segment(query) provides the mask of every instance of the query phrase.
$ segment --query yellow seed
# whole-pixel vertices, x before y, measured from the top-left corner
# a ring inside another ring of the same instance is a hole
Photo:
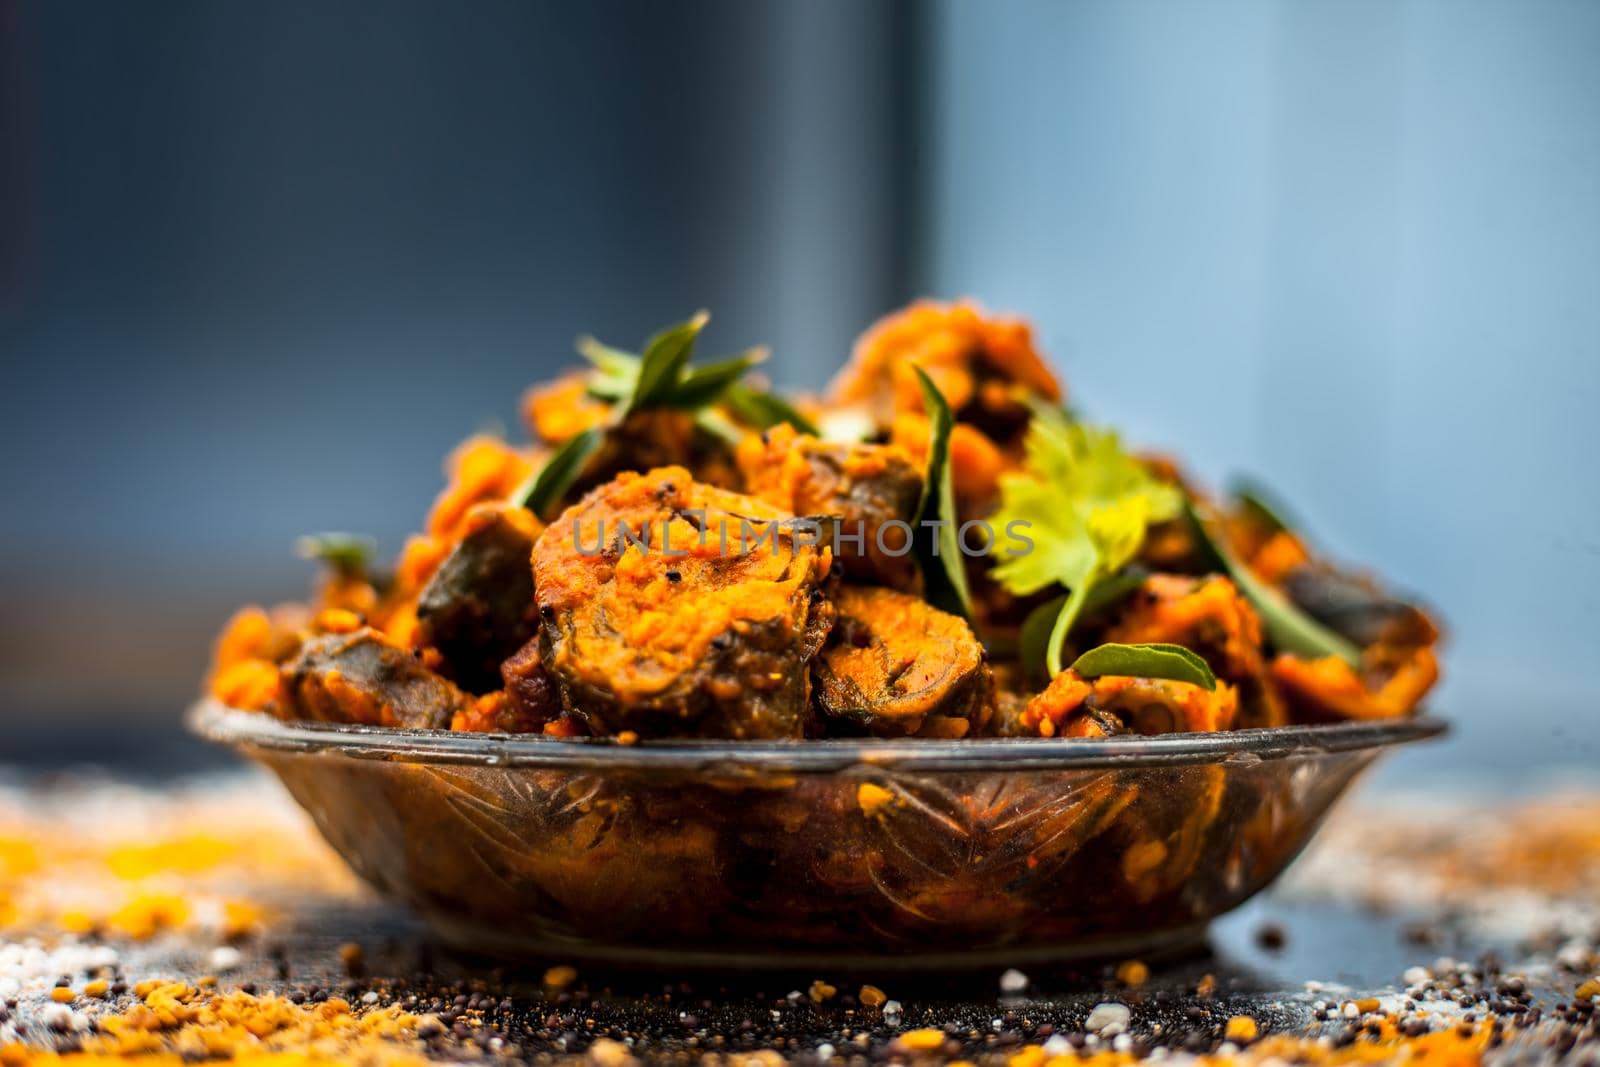
[[[549,968],[544,975],[544,985],[549,988],[557,990],[564,989],[576,981],[578,974],[577,970],[569,965],[559,965]]]
[[[1240,1015],[1229,1018],[1224,1031],[1227,1040],[1237,1043],[1245,1043],[1255,1040],[1259,1032],[1257,1021],[1248,1016]]]
[[[83,991],[84,995],[91,997],[98,998],[106,996],[109,990],[109,982],[104,979],[96,979],[85,984]]]
[[[869,1008],[880,1008],[887,1000],[886,994],[878,987],[868,984],[861,987],[858,997],[861,1004]]]
[[[1600,979],[1591,978],[1576,987],[1574,995],[1578,1000],[1587,1000],[1600,995]]]
[[[923,1028],[904,1032],[897,1040],[901,1047],[909,1051],[928,1052],[934,1051],[942,1047],[946,1036],[941,1030],[933,1028]]]
[[[1008,1067],[1043,1067],[1049,1057],[1039,1044],[1025,1047],[1014,1054],[1007,1061]]]
[[[1118,981],[1130,987],[1137,987],[1142,985],[1149,979],[1149,967],[1140,960],[1134,959],[1122,962],[1116,969],[1115,976]]]
[[[54,987],[51,992],[51,999],[58,1003],[69,1003],[74,1000],[76,995],[70,988],[64,987]]]

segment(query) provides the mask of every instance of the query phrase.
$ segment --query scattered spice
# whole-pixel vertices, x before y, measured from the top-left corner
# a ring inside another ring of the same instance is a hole
[[[1123,962],[1118,965],[1115,971],[1115,977],[1117,981],[1128,987],[1138,987],[1144,985],[1150,974],[1148,966],[1140,960],[1132,959]]]

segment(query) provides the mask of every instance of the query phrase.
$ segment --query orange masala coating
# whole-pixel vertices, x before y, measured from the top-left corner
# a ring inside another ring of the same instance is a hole
[[[966,301],[947,305],[922,300],[879,321],[859,338],[849,362],[832,383],[831,398],[837,402],[867,405],[880,422],[887,423],[898,411],[922,411],[922,397],[912,366],[922,367],[958,415],[970,408],[1000,410],[1014,404],[1006,387],[1019,384],[1048,401],[1060,402],[1061,387],[1037,351],[1029,325],[1023,320],[986,316],[977,305]]]
[[[894,445],[830,442],[799,433],[786,423],[761,433],[748,435],[740,443],[736,456],[747,493],[796,515],[835,517],[845,538],[838,539],[839,562],[846,577],[912,591],[921,584],[914,556],[908,551],[897,554],[907,542],[904,530],[882,529],[885,521],[913,522],[922,489],[923,475],[906,451]]]
[[[832,597],[837,615],[834,631],[813,665],[819,706],[826,716],[880,734],[915,734],[926,731],[955,738],[983,729],[994,711],[994,687],[982,646],[964,620],[932,607],[920,598],[888,589],[842,586]]]
[[[1231,727],[1237,710],[1237,692],[1225,682],[1219,682],[1215,691],[1181,681],[1113,676],[1085,679],[1070,669],[1059,673],[1045,690],[1026,704],[1015,726],[1023,735],[1086,737],[1100,737],[1123,733],[1154,734],[1226,730]]]
[[[820,586],[830,570],[831,551],[794,524],[791,515],[759,500],[695,482],[683,467],[665,467],[642,474],[624,473],[567,510],[538,537],[533,557],[545,666],[559,687],[566,710],[601,735],[633,730],[643,736],[683,733],[736,737],[799,737],[806,727],[809,708],[808,664],[833,620]]]
[[[1129,644],[1166,643],[1182,645],[1203,656],[1218,676],[1240,687],[1247,726],[1282,726],[1287,720],[1281,701],[1265,682],[1266,668],[1261,649],[1262,639],[1258,614],[1228,578],[1215,575],[1203,578],[1158,573],[1149,577],[1128,599],[1119,618],[1104,632],[1103,641]]]

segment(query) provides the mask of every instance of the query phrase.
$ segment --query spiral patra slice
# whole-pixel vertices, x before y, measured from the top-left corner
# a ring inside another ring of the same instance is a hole
[[[820,527],[758,500],[695,482],[682,467],[663,467],[644,474],[625,473],[595,490],[552,522],[535,543],[533,557],[544,661],[568,712],[598,734],[763,738],[803,737],[809,723],[809,662],[831,627],[832,611],[821,589],[832,560]]]

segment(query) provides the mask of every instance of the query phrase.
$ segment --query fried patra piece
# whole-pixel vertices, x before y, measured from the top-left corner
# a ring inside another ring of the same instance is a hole
[[[812,665],[817,703],[827,721],[880,735],[922,734],[958,738],[982,731],[994,712],[994,686],[982,647],[965,620],[932,607],[918,597],[883,588],[841,586],[831,598],[838,618],[825,646]]]
[[[630,730],[645,736],[683,735],[747,738],[801,737],[806,729],[809,705],[809,663],[832,623],[832,610],[819,587],[828,574],[832,553],[817,543],[820,531],[759,500],[695,482],[683,467],[665,467],[645,474],[623,473],[562,514],[537,539],[533,557],[545,666],[557,684],[566,710],[598,735]]]
[[[858,339],[850,360],[831,385],[831,399],[837,403],[864,405],[880,424],[888,424],[897,413],[923,411],[922,397],[913,366],[921,367],[939,389],[960,421],[970,423],[996,441],[1007,442],[1019,437],[1029,413],[1016,394],[1016,386],[1049,402],[1060,402],[1062,389],[1036,349],[1029,324],[1021,320],[986,316],[975,304],[964,302],[946,305],[922,300],[879,321]]]
[[[524,394],[521,401],[522,415],[533,433],[551,447],[558,447],[584,431],[604,425],[610,419],[611,405],[589,392],[590,371],[573,371],[549,383],[531,387]]]
[[[1151,576],[1119,606],[1117,618],[1104,633],[1103,641],[1132,644],[1167,643],[1185,646],[1205,658],[1217,676],[1238,686],[1240,697],[1239,727],[1279,726],[1287,722],[1286,711],[1273,688],[1267,682],[1260,623],[1256,612],[1228,578],[1216,575],[1203,578],[1158,573]]]
[[[605,438],[566,498],[568,502],[623,471],[639,471],[671,465],[681,465],[691,470],[699,481],[725,488],[736,488],[738,477],[732,449],[724,438],[707,430],[691,412],[660,408],[636,411],[617,421],[614,405],[589,393],[588,372],[573,372],[548,385],[534,387],[525,394],[522,403],[523,414],[535,436],[551,446],[560,446],[583,431],[606,427]]]
[[[1121,734],[1156,735],[1170,733],[1222,731],[1232,727],[1237,711],[1238,695],[1232,686],[1220,681],[1214,691],[1189,683],[1169,680],[1114,676],[1084,679],[1071,669],[1059,673],[1045,690],[1031,700],[1014,723],[1008,724],[1007,733],[1024,736],[1106,737]]]
[[[523,507],[505,504],[480,504],[468,513],[461,538],[434,572],[418,598],[416,612],[420,643],[438,649],[443,661],[440,671],[471,692],[481,693],[500,687],[500,663],[530,640],[538,631],[531,560],[532,547],[540,528],[536,519]]]
[[[736,452],[745,492],[796,515],[825,515],[834,517],[839,535],[833,542],[844,577],[907,591],[918,590],[920,578],[906,530],[884,529],[884,522],[913,522],[923,486],[923,474],[903,449],[892,445],[832,442],[801,434],[785,422],[759,434],[747,435]]]
[[[228,622],[214,647],[212,668],[207,680],[207,689],[213,697],[229,707],[264,712],[286,718],[287,695],[282,684],[280,665],[298,653],[304,630],[309,621],[308,611],[299,605],[282,605],[269,612],[254,606],[241,609]]]
[[[1237,555],[1261,578],[1280,589],[1296,606],[1325,626],[1363,649],[1378,645],[1409,647],[1432,645],[1440,638],[1438,627],[1423,609],[1388,592],[1376,579],[1316,557],[1302,539],[1256,502],[1242,502],[1226,519],[1223,529]]]
[[[889,440],[907,449],[918,464],[925,464],[928,426],[921,389],[913,367],[925,371],[949,404],[957,420],[950,437],[950,468],[960,517],[978,518],[991,508],[997,496],[999,475],[1020,461],[1022,438],[1030,417],[1028,399],[1059,404],[1063,390],[1037,351],[1029,325],[1021,320],[987,316],[973,303],[942,304],[923,301],[883,318],[858,339],[850,360],[831,384],[830,401],[865,411],[880,427],[889,429]]]
[[[1435,650],[1426,646],[1405,648],[1377,645],[1365,652],[1360,672],[1338,657],[1307,659],[1285,653],[1276,657],[1271,664],[1271,675],[1298,721],[1318,722],[1401,717],[1411,712],[1439,678]]]
[[[348,633],[329,633],[307,639],[296,658],[283,667],[283,679],[292,704],[302,718],[342,723],[439,729],[448,727],[455,715],[470,708],[473,698],[425,666],[417,654],[388,643],[380,632],[363,627]]]
[[[1308,561],[1289,569],[1282,577],[1281,588],[1298,607],[1334,631],[1362,648],[1384,645],[1395,647],[1428,646],[1438,641],[1439,632],[1430,618],[1420,608],[1388,594],[1372,579],[1346,572],[1324,562]]]

